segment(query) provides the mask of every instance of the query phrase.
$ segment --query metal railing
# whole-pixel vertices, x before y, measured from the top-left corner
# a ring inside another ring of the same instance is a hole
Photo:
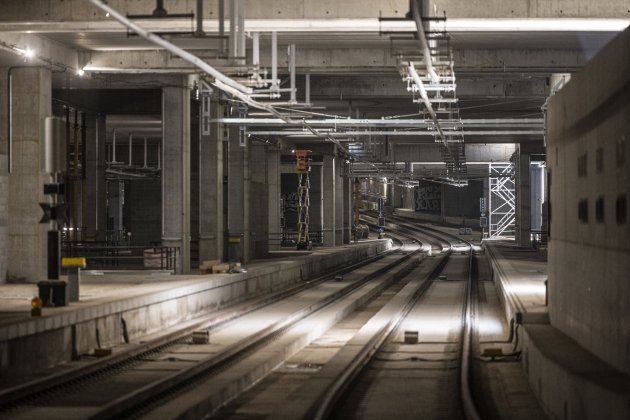
[[[133,246],[111,242],[102,242],[64,241],[62,244],[62,257],[86,257],[87,269],[101,269],[152,270],[175,270],[177,265],[177,257],[179,253],[179,247],[151,246]]]
[[[297,238],[298,234],[297,230],[286,230],[279,233],[269,233],[269,244],[281,247],[296,247],[297,243]],[[318,230],[316,231],[309,231],[309,239],[313,246],[322,246],[324,242],[324,230]]]

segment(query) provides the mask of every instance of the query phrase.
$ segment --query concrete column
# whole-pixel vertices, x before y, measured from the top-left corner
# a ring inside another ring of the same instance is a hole
[[[335,211],[336,207],[336,184],[337,180],[336,171],[336,161],[335,157],[329,154],[325,154],[323,158],[323,175],[324,215],[324,246],[334,247],[336,243],[336,226],[337,212]]]
[[[163,123],[162,166],[162,242],[164,246],[179,247],[179,251],[177,273],[188,273],[190,269],[190,90],[185,87],[165,87],[162,91],[162,119]],[[182,77],[182,84],[187,80]]]
[[[341,177],[343,165],[345,164],[345,160],[336,156],[335,161],[335,211],[336,215],[335,220],[335,245],[340,247],[344,242],[344,179]]]
[[[353,207],[353,179],[349,177],[343,177],[343,188],[344,192],[343,203],[343,244],[348,244],[352,241]]]
[[[519,154],[518,163],[518,176],[516,188],[516,243],[522,247],[531,247],[531,203],[530,180],[530,154]]]
[[[86,133],[87,137],[86,148],[86,164],[87,204],[86,213],[87,217],[86,224],[87,228],[86,233],[86,239],[101,241],[105,240],[107,223],[106,218],[106,197],[105,174],[105,153],[106,127],[104,115],[88,115],[86,119],[86,124],[87,128]]]
[[[249,149],[250,190],[249,194],[250,200],[249,224],[250,228],[249,255],[250,258],[263,258],[267,256],[268,252],[269,217],[267,213],[269,206],[268,202],[270,198],[268,191],[267,175],[267,157],[266,159],[267,148],[264,144],[251,142],[248,147]]]
[[[12,172],[9,176],[8,211],[8,240],[7,267],[8,277],[24,278],[26,282],[35,282],[47,278],[47,231],[52,227],[48,224],[39,224],[42,213],[38,203],[50,201],[43,194],[43,184],[51,181],[49,176],[40,171],[40,153],[44,118],[51,115],[51,73],[49,69],[38,67],[15,68],[11,71],[12,79],[12,146],[11,150]]]
[[[223,135],[224,125],[216,123],[211,124],[209,133],[204,134],[203,121],[200,121],[199,170],[199,259],[200,263],[205,260],[223,260],[224,243],[223,184]],[[210,114],[213,119],[223,116],[224,105],[214,98],[211,102]],[[205,118],[200,111],[200,118]]]
[[[7,133],[8,115],[7,102],[8,94],[6,89],[0,89],[0,284],[6,282],[8,241],[8,196],[9,192],[8,163],[8,150]],[[0,71],[0,86],[7,86],[7,69],[3,67]]]
[[[268,239],[269,249],[279,249],[279,243],[277,239],[281,231],[280,224],[280,200],[281,196],[280,167],[280,150],[270,148],[266,153],[267,167],[268,209]]]
[[[249,151],[247,145],[243,146],[239,145],[239,127],[233,126],[229,128],[228,153],[228,215],[228,235],[232,238],[240,237],[240,244],[228,244],[229,250],[229,260],[247,262],[249,259],[249,248],[250,244],[249,231],[249,170],[248,166]]]

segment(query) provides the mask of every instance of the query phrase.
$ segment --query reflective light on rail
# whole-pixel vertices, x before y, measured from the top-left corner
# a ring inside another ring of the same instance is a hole
[[[478,317],[476,321],[476,325],[480,336],[499,335],[503,335],[503,327],[501,323],[496,318],[486,317]]]
[[[529,295],[540,295],[544,300],[545,291],[544,278],[541,278],[540,282],[534,282],[532,281],[515,283],[514,281],[506,286],[506,291],[511,294],[522,295],[524,294]]]

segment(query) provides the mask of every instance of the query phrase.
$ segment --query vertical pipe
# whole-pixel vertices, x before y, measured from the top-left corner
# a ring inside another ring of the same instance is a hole
[[[79,229],[82,223],[80,219],[81,213],[81,206],[82,200],[80,188],[79,159],[79,135],[78,114],[78,110],[75,109],[74,116],[74,121],[72,135],[73,133],[73,163],[72,184],[73,216],[72,214],[73,226],[73,240],[76,241],[80,240]]]
[[[196,14],[197,12],[196,18],[197,26],[196,30],[195,35],[200,36],[204,35],[203,24],[203,0],[197,0],[197,9]]]
[[[296,53],[296,48],[295,44],[290,44],[289,49],[289,61],[290,83],[290,103],[296,103],[296,85],[295,81],[296,75],[296,61],[295,57]]]
[[[158,143],[157,158],[157,166],[158,170],[161,169],[161,143]]]
[[[144,137],[144,153],[143,164],[143,168],[147,168],[147,139],[148,138]]]
[[[81,180],[79,181],[81,188],[81,222],[80,239],[81,241],[85,240],[86,224],[87,196],[87,181],[86,152],[87,138],[86,115],[84,111],[81,115]]]
[[[113,129],[112,151],[112,158],[110,162],[111,163],[117,163],[116,160],[116,129]]]
[[[225,42],[224,38],[225,34],[225,7],[224,0],[219,0],[218,9],[219,7],[218,14],[219,33],[220,39],[219,37],[220,54],[222,57],[225,53]]]
[[[95,192],[95,200],[96,202],[94,207],[95,209],[95,227],[96,237],[98,238],[100,233],[99,224],[99,180],[98,172],[99,168],[99,161],[100,157],[99,152],[99,119],[97,114],[95,124],[95,158],[96,164],[94,165],[95,171],[95,186],[94,184]]]
[[[310,104],[311,103],[310,98],[310,73],[306,73],[305,76],[305,102],[306,104]]]
[[[242,64],[245,65],[246,48],[245,25],[245,7],[244,0],[236,0],[239,6],[237,15],[238,19],[238,51],[237,56],[242,58]]]
[[[275,90],[278,89],[277,77],[277,64],[278,66],[277,57],[277,32],[272,30],[271,36],[272,68],[272,79],[271,90]]]
[[[128,166],[132,166],[132,134],[129,135],[128,146],[128,156],[129,154],[128,161]]]
[[[229,29],[230,33],[229,38],[229,48],[228,52],[229,58],[234,58],[237,53],[236,25],[237,15],[237,0],[232,0],[230,3],[230,12]]]
[[[256,67],[258,67],[260,61],[259,58],[259,33],[257,32],[253,32],[252,35],[252,42],[253,40],[252,49],[252,65]]]
[[[8,76],[7,80],[8,88],[8,96],[7,94],[8,102],[8,115],[7,138],[8,146],[7,155],[8,173],[10,174],[12,171],[12,124],[13,120],[12,109],[12,74],[13,66],[8,71]]]

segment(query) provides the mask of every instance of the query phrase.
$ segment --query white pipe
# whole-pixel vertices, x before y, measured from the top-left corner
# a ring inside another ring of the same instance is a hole
[[[245,4],[244,0],[235,0],[238,4],[238,40],[238,47],[237,56],[242,59],[243,64],[245,64],[246,48],[245,25]]]
[[[418,74],[412,62],[409,62],[408,73],[412,78],[418,88],[422,100],[437,128],[443,143],[448,148],[450,153],[450,148],[447,142],[443,131],[441,127],[438,119],[433,109],[425,89],[424,88],[423,83]]]
[[[436,84],[439,83],[439,77],[435,71],[433,67],[431,54],[424,31],[424,27],[421,20],[421,13],[418,4],[418,0],[411,0],[412,14],[416,24],[420,45],[423,55],[424,62],[428,73],[431,78],[432,82]]]
[[[253,44],[252,45],[252,65],[256,67],[258,67],[260,60],[259,56],[260,52],[259,41],[259,32],[253,32],[252,35]]]
[[[228,54],[229,52],[229,57],[233,59],[237,53],[236,24],[237,26],[237,11],[238,7],[237,0],[232,0],[230,3],[230,8],[229,31],[229,47]]]
[[[295,59],[296,52],[296,48],[295,44],[290,44],[289,49],[289,61],[290,83],[290,103],[297,103],[296,96],[296,57]]]
[[[169,51],[202,70],[211,76],[227,85],[244,93],[252,93],[252,89],[242,85],[223,74],[200,59],[192,54],[176,46],[162,38],[152,33],[147,31],[138,25],[134,23],[106,4],[98,0],[85,0],[107,13],[113,18],[136,33],[143,38]]]
[[[277,32],[272,30],[271,37],[271,44],[272,59],[271,57],[272,63],[272,82],[271,89],[273,90],[278,88],[277,77],[278,77],[277,72],[277,68],[278,64],[277,59]]]

